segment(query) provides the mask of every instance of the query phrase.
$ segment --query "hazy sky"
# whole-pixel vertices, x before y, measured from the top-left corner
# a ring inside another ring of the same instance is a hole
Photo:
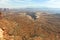
[[[31,8],[29,7],[34,8],[39,8],[43,7],[54,8],[60,8],[60,0],[0,0],[0,8],[24,8],[28,7]]]

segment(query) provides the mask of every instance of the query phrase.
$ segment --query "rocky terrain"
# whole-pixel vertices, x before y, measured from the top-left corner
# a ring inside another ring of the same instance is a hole
[[[0,13],[0,27],[3,32],[3,38],[4,39],[0,38],[2,40],[60,40],[60,15],[59,17],[60,13],[59,15],[55,14],[50,14],[43,12],[39,12],[33,13],[33,16],[31,12],[31,14],[29,13],[23,13],[25,12],[21,13],[13,13],[11,12],[10,14],[6,14]]]

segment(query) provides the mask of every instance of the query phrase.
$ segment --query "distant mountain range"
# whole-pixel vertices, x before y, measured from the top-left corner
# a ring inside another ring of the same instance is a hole
[[[41,11],[53,13],[58,13],[59,15],[60,11],[60,8],[21,8],[17,9],[19,8],[14,9],[4,8],[0,8],[0,10],[5,11],[13,11],[18,12],[22,11],[27,12],[25,11],[30,12],[32,12]]]

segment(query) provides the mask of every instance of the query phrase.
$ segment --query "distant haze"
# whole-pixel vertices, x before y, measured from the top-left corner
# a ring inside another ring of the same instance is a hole
[[[26,12],[38,12],[36,11],[48,12],[52,14],[60,14],[60,8],[15,8],[11,9],[7,8],[0,8],[0,10],[4,11],[8,11],[6,12],[10,11],[19,12],[23,12],[21,11]]]

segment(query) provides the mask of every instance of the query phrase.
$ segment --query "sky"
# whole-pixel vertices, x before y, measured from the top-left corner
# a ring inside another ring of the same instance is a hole
[[[49,8],[60,8],[60,0],[0,0],[0,8],[46,8],[44,7]]]

